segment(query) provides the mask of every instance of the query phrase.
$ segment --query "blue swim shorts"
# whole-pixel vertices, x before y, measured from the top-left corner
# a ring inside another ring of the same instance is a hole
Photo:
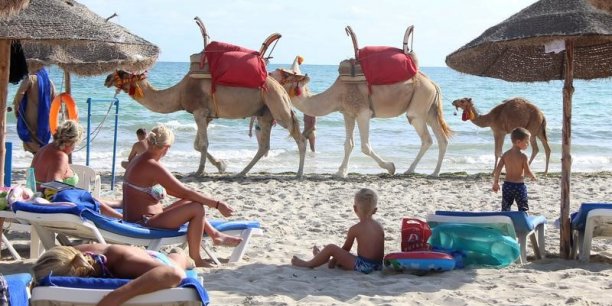
[[[368,274],[374,271],[377,271],[382,269],[382,261],[375,260],[371,260],[360,256],[356,256],[355,262],[353,270],[359,272],[366,274]]]

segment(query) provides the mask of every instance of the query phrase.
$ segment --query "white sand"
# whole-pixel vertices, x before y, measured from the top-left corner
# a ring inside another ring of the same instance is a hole
[[[221,268],[205,269],[205,284],[214,305],[257,304],[265,305],[284,304],[359,304],[420,305],[610,305],[612,301],[612,240],[600,239],[594,241],[593,249],[596,254],[590,264],[559,259],[559,230],[552,225],[559,215],[560,197],[560,174],[553,174],[528,183],[531,214],[545,216],[549,223],[546,234],[548,259],[533,261],[533,252],[528,249],[529,263],[515,264],[505,269],[466,269],[422,276],[389,272],[378,272],[368,275],[323,267],[312,269],[292,267],[289,261],[294,254],[309,259],[312,246],[330,243],[343,244],[347,227],[357,221],[352,209],[352,197],[361,186],[375,189],[379,195],[379,210],[375,216],[386,229],[386,253],[397,252],[400,248],[400,219],[405,216],[423,217],[437,210],[468,210],[477,211],[500,210],[501,194],[491,193],[491,177],[487,174],[476,175],[446,174],[437,179],[420,176],[383,176],[350,174],[348,179],[335,179],[328,175],[307,175],[303,181],[296,180],[292,174],[252,174],[245,178],[231,178],[225,175],[215,175],[202,179],[178,176],[181,180],[193,188],[228,202],[236,209],[235,219],[260,219],[265,237],[255,237],[243,261],[236,264],[224,264]],[[571,197],[571,211],[575,211],[582,202],[612,202],[612,173],[572,174]],[[0,271],[4,274],[27,271],[31,261],[23,263],[11,261],[8,251],[4,250]],[[27,254],[26,236],[9,233],[11,239],[22,239],[16,245],[22,253]],[[221,257],[229,256],[229,248],[220,247],[216,250]],[[213,210],[210,213],[214,219],[221,216]],[[102,181],[110,182],[107,174]]]

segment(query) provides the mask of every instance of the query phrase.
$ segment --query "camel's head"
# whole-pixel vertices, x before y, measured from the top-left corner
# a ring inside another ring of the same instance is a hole
[[[303,57],[297,56],[294,61],[291,69],[277,69],[270,73],[269,75],[280,83],[285,89],[289,93],[290,97],[300,96],[309,90],[305,87],[310,80],[309,75],[301,73],[300,66],[303,61]]]
[[[132,74],[122,70],[118,70],[113,73],[108,75],[105,81],[104,85],[109,88],[112,86],[116,86],[116,95],[121,91],[127,92],[130,96],[138,98],[143,96],[142,90],[137,82],[146,78],[146,73],[138,74]]]
[[[462,118],[463,121],[472,120],[476,117],[475,116],[473,104],[472,99],[467,97],[465,98],[458,99],[453,101],[452,104],[456,109],[457,111],[460,107],[463,111]],[[456,111],[454,114],[457,115]]]

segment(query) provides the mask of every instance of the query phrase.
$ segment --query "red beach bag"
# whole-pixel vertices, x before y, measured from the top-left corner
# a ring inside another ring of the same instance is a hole
[[[401,250],[402,252],[430,250],[430,246],[427,242],[432,233],[431,229],[425,220],[418,218],[402,218],[401,235]]]

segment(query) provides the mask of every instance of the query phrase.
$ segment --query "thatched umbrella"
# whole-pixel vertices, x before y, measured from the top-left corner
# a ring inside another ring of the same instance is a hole
[[[563,97],[562,170],[560,217],[561,223],[560,248],[562,257],[569,258],[570,250],[569,198],[570,190],[571,157],[570,153],[571,139],[571,118],[573,86],[573,78],[589,79],[612,77],[612,6],[610,0],[541,0],[487,30],[480,36],[446,57],[447,66],[459,71],[475,75],[492,77],[510,81],[537,81],[564,80]]]
[[[28,0],[3,0],[1,1],[0,2],[0,16],[7,16],[18,13],[20,11],[28,6],[30,1]]]
[[[64,69],[68,78],[70,72],[85,75],[103,74],[117,68],[132,70],[142,70],[152,65],[156,61],[160,48],[131,33],[124,28],[99,16],[80,3],[72,0],[31,0],[29,6],[14,16],[0,16],[0,170],[4,167],[4,152],[6,105],[11,40],[20,40],[27,51],[32,52],[33,59],[43,64],[56,64]],[[0,184],[2,184],[4,173],[0,171]]]

